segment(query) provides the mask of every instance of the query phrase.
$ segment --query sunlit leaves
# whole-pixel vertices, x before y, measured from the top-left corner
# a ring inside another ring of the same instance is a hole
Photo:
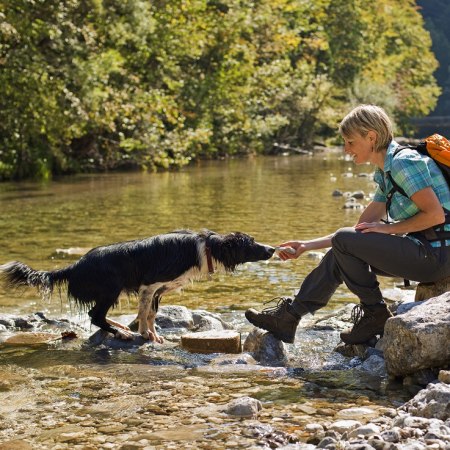
[[[405,116],[427,113],[435,103],[438,90],[432,75],[436,62],[430,50],[430,40],[412,0],[261,0],[257,1],[225,0],[0,0],[0,97],[2,101],[0,124],[0,178],[47,177],[52,173],[132,167],[154,170],[180,167],[199,157],[212,157],[255,152],[270,152],[275,141],[297,146],[310,146],[316,135],[333,138],[338,120],[354,102],[371,102],[381,104],[397,117],[399,126],[405,127]]]

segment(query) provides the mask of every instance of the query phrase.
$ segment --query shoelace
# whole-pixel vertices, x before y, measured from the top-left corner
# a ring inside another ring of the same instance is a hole
[[[276,297],[263,303],[263,305],[277,301],[277,304],[274,306],[265,308],[260,312],[265,314],[270,313],[274,313],[278,312],[284,307],[285,307],[286,303],[289,304],[291,299],[288,297]]]
[[[364,318],[368,318],[374,314],[364,308],[361,304],[357,304],[352,310],[351,315],[351,320],[355,325],[355,326],[359,324],[362,320]]]

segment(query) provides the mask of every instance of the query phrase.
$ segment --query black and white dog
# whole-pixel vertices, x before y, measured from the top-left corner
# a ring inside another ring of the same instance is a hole
[[[37,271],[20,262],[10,262],[0,267],[0,271],[8,286],[33,286],[45,293],[52,293],[54,286],[67,285],[68,298],[90,309],[88,313],[91,318],[91,323],[121,339],[130,339],[134,336],[127,327],[106,318],[109,309],[117,304],[121,292],[139,294],[139,306],[137,319],[139,323],[139,333],[146,339],[159,342],[164,340],[155,332],[155,319],[161,296],[171,291],[180,289],[189,282],[213,272],[217,269],[232,272],[238,264],[270,259],[276,249],[272,247],[255,242],[251,236],[239,232],[222,235],[208,230],[198,233],[188,230],[178,230],[173,232],[144,239],[117,243],[92,249],[71,266],[53,271]]]

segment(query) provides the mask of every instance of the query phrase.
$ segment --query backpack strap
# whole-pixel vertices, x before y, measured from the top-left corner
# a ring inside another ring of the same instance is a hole
[[[386,204],[386,217],[389,218],[389,212],[393,196],[395,192],[398,192],[405,197],[409,198],[405,191],[396,183],[392,176],[390,171],[386,171],[385,174],[388,179],[392,185],[391,189],[386,195],[387,199]],[[406,146],[398,146],[393,153],[393,160],[397,154],[401,151],[405,149],[409,149],[412,147]]]
[[[445,219],[444,223],[435,226],[419,232],[410,233],[408,234],[420,239],[425,238],[427,242],[437,241],[441,241],[441,245],[445,247],[445,240],[450,239],[450,231],[444,230],[443,226],[450,223],[450,211],[443,207],[445,215]],[[386,204],[386,216],[389,217],[389,211],[394,193],[398,192],[405,197],[409,198],[405,191],[396,183],[391,174],[390,171],[385,172],[386,177],[391,182],[392,186],[391,190],[386,195],[387,199]],[[407,149],[414,150],[423,155],[426,155],[426,147],[417,148],[410,146],[398,146],[393,153],[393,160],[397,154],[403,150]]]

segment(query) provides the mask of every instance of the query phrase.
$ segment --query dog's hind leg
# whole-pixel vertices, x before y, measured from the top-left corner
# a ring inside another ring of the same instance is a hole
[[[118,323],[111,320],[111,324],[107,318],[106,319],[106,315],[111,305],[115,302],[99,301],[95,305],[88,313],[91,318],[91,323],[96,326],[97,326],[103,330],[112,334],[117,338],[124,339],[133,339],[133,333],[128,330],[114,326]]]
[[[157,313],[161,297],[161,293],[164,291],[160,289],[154,295],[151,303],[151,307],[149,312],[147,316],[147,322],[149,330],[152,331],[155,336],[157,342],[159,343],[163,343],[164,341],[163,337],[157,334],[155,327],[155,320]]]
[[[140,291],[139,306],[138,316],[139,326],[139,332],[143,338],[160,343],[162,343],[163,339],[156,332],[154,325],[154,319],[156,315],[156,311],[154,309],[155,293],[159,300],[157,293],[158,287],[153,285],[154,286],[148,286],[142,287]],[[148,320],[150,315],[152,315],[152,320]]]

